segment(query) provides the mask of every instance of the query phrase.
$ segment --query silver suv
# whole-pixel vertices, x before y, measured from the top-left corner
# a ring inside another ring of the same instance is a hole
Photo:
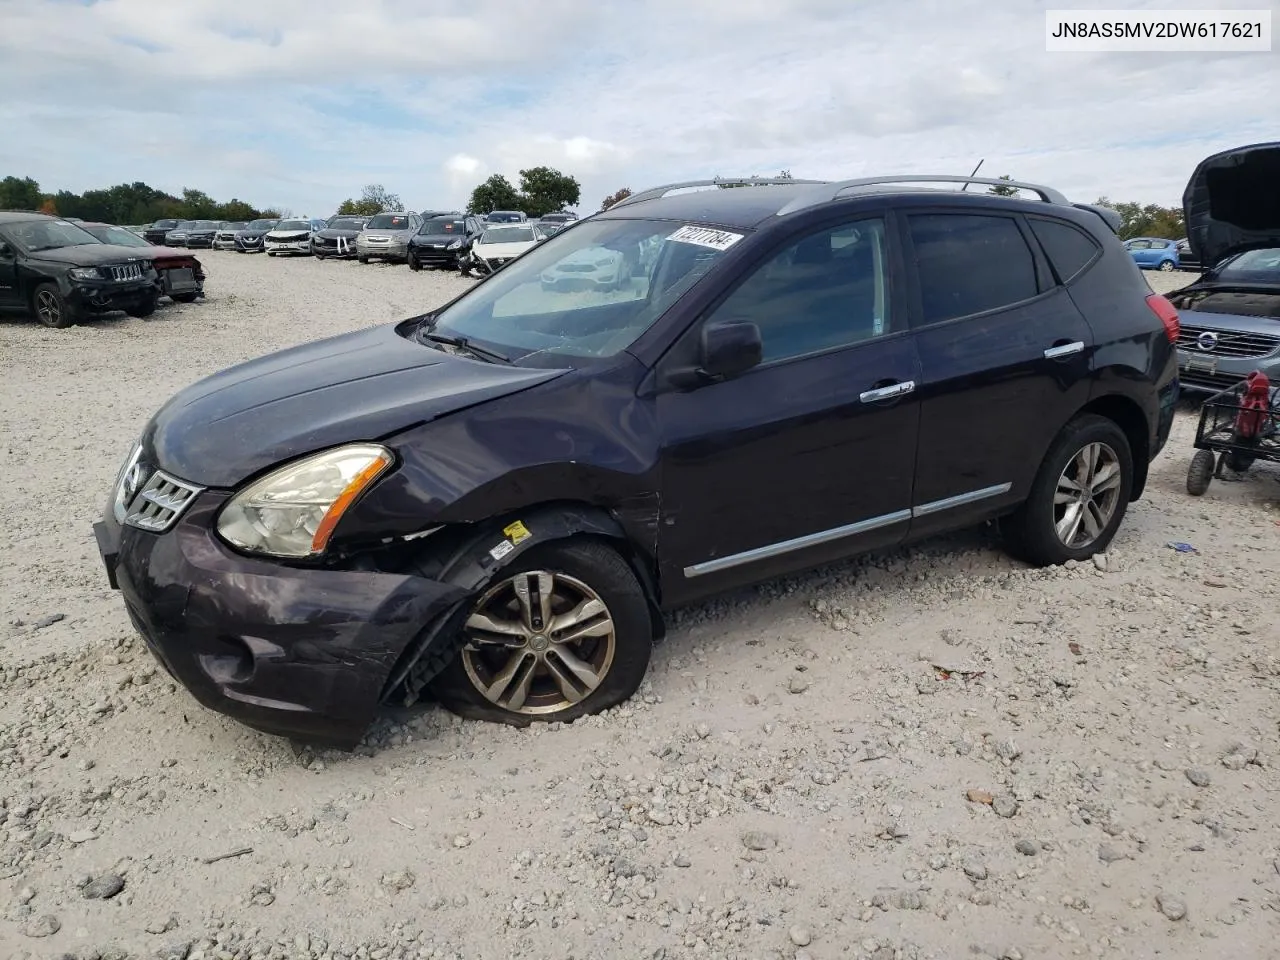
[[[372,258],[397,262],[407,262],[409,240],[420,228],[423,221],[416,213],[379,213],[370,219],[356,239],[357,257],[360,263],[368,263]]]

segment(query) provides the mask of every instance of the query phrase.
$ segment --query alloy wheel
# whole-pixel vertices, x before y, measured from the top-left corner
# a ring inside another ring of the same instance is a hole
[[[612,666],[616,650],[615,623],[607,606],[597,593],[577,578],[545,570],[519,572],[490,588],[475,605],[463,628],[467,640],[462,652],[463,667],[474,688],[493,705],[510,712],[530,716],[553,713],[569,708],[594,692],[606,678]]]
[[[36,311],[38,319],[46,326],[55,327],[61,323],[62,317],[62,307],[57,297],[51,290],[39,290],[36,295]]]
[[[1115,514],[1121,493],[1122,470],[1119,458],[1112,446],[1102,442],[1094,442],[1084,445],[1067,464],[1058,481],[1054,501],[1054,524],[1059,541],[1069,549],[1083,549],[1093,544],[1107,528]]]

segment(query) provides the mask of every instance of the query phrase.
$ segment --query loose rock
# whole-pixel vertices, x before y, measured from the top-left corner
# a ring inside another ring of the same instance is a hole
[[[1185,771],[1186,778],[1194,785],[1201,788],[1206,788],[1210,786],[1211,780],[1210,774],[1206,770],[1199,768],[1190,768]]]
[[[109,899],[117,895],[124,889],[125,883],[124,878],[116,874],[104,874],[95,878],[82,888],[82,895],[87,899]]]
[[[56,916],[46,914],[35,917],[27,922],[22,928],[23,935],[32,938],[42,938],[54,935],[61,929],[61,923]]]
[[[812,940],[811,932],[804,926],[797,925],[791,927],[789,931],[789,936],[793,944],[797,946],[802,947],[809,945]]]
[[[1002,795],[994,798],[992,805],[994,812],[999,816],[1003,818],[1012,818],[1018,813],[1019,807],[1018,803],[1011,797],[1006,795]]]
[[[1164,893],[1157,895],[1157,905],[1161,913],[1168,919],[1172,921],[1179,921],[1186,917],[1188,909],[1184,900],[1174,895]]]

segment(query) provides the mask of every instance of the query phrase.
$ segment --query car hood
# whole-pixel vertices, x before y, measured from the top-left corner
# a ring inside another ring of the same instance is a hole
[[[394,240],[405,240],[412,235],[411,231],[405,230],[363,230],[362,235],[367,238],[386,238]]]
[[[154,257],[154,251],[148,248],[100,243],[38,251],[30,255],[32,259],[76,266],[93,266],[104,264],[148,260]]]
[[[1280,141],[1239,147],[1205,158],[1195,169],[1183,195],[1183,209],[1191,248],[1205,268],[1211,268],[1228,256],[1255,247],[1280,246],[1280,196],[1275,186],[1280,179]]]
[[[267,238],[282,240],[290,239],[305,238],[310,236],[310,231],[304,230],[294,230],[273,230],[266,233]]]
[[[244,230],[236,232],[236,236],[250,238],[259,238],[271,231],[255,230]]]
[[[378,439],[461,409],[554,379],[567,371],[516,367],[457,357],[399,336],[394,325],[382,325],[294,347],[223,370],[180,391],[155,414],[144,432],[143,445],[156,465],[186,480],[206,486],[228,488],[279,462],[341,443]]]
[[[524,242],[489,244],[474,244],[473,249],[473,254],[485,259],[496,258],[510,258],[518,256],[536,245],[536,241],[522,241]]]

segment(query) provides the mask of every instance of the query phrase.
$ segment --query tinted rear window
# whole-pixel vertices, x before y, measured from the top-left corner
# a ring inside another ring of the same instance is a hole
[[[1060,282],[1065,284],[1078,275],[1085,267],[1091,263],[1100,250],[1099,244],[1076,228],[1061,222],[1036,219],[1030,219],[1030,224],[1033,232],[1043,248]]]
[[[908,217],[918,271],[924,323],[934,323],[1008,306],[1036,296],[1038,292],[1033,256],[1014,220],[1007,217],[959,214],[927,214]]]

